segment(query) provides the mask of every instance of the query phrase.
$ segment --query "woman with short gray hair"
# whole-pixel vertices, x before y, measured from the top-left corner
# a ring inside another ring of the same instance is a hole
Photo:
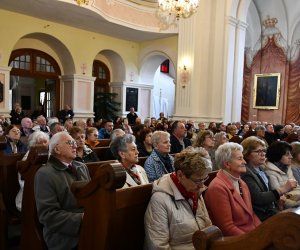
[[[152,139],[152,144],[154,148],[152,152],[145,162],[144,167],[145,170],[147,174],[149,181],[152,182],[160,178],[162,175],[174,172],[174,158],[169,154],[171,146],[170,141],[170,134],[166,132],[162,131],[156,131],[152,134],[151,141]]]
[[[253,230],[261,223],[257,216],[255,215],[251,203],[251,196],[247,184],[239,177],[242,173],[246,172],[245,161],[243,157],[243,147],[236,143],[231,142],[220,145],[215,154],[216,164],[221,168],[210,184],[205,194],[205,203],[212,221],[214,225],[218,226],[221,230],[224,236],[231,236],[244,234]],[[222,212],[220,209],[220,204],[222,204]]]
[[[135,143],[135,137],[129,133],[124,135],[116,138],[111,142],[110,147],[112,153],[119,161],[122,165],[126,173],[126,184],[122,187],[127,187],[141,185],[149,183],[147,176],[144,169],[141,166],[137,165],[138,161],[138,153],[137,147]]]
[[[203,183],[208,179],[208,173],[212,171],[211,162],[207,151],[202,148],[197,148],[189,147],[175,155],[175,172],[163,176],[153,183],[153,187],[152,196],[147,208],[145,215],[145,249],[194,249],[192,241],[192,236],[196,230],[200,230],[212,224],[207,212],[204,201],[202,197],[202,193],[206,188]]]

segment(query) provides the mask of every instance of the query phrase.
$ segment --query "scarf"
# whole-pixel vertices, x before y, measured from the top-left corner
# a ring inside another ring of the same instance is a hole
[[[193,204],[192,205],[191,207],[194,215],[195,215],[198,207],[198,193],[190,192],[186,191],[186,190],[182,184],[179,181],[175,172],[173,173],[171,173],[170,176],[174,184],[175,184],[179,191],[188,203],[190,204],[189,201],[189,199],[191,199]]]
[[[131,177],[136,183],[137,185],[141,185],[141,181],[137,173],[137,170],[135,164],[134,166],[128,169],[126,168],[124,168]]]
[[[170,173],[174,171],[173,168],[173,166],[171,162],[171,159],[168,153],[166,156],[164,156],[155,149],[154,150],[158,156],[160,160],[161,160],[167,171],[167,173]]]
[[[280,162],[274,162],[273,164],[277,166],[280,170],[287,174],[288,169],[288,165],[286,165]]]

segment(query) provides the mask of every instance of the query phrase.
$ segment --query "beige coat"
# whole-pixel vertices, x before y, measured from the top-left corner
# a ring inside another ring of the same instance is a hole
[[[141,185],[147,184],[149,183],[146,172],[145,172],[144,168],[139,165],[135,165],[136,169],[136,174],[138,175],[141,182]],[[126,171],[126,181],[123,187],[124,188],[130,187],[132,186],[136,186],[138,185],[128,173]]]
[[[171,179],[168,173],[153,183],[153,193],[146,212],[144,220],[145,228],[145,244],[144,249],[179,249],[181,250],[194,249],[192,242],[193,233],[199,229],[202,229],[211,225],[211,223],[202,197],[199,193],[199,202],[195,217],[192,211],[190,204],[185,200]]]
[[[281,186],[285,184],[289,179],[295,179],[292,172],[291,168],[289,165],[287,173],[284,172],[280,170],[277,166],[270,162],[267,162],[265,171],[266,173],[269,177],[270,181],[271,189],[277,189]],[[295,201],[292,199],[286,198],[285,202],[284,203],[284,207],[287,208],[296,207],[300,205],[300,201]],[[293,192],[297,192],[300,196],[300,187],[298,186],[297,188],[293,189]],[[287,196],[290,194],[288,193],[285,195]]]

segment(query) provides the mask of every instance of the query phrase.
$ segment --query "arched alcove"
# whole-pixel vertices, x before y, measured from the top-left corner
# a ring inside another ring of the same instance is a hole
[[[153,97],[152,101],[153,107],[152,111],[152,116],[158,117],[159,112],[164,112],[166,116],[172,116],[174,112],[175,92],[175,86],[174,81],[176,73],[174,65],[172,61],[166,54],[159,52],[152,52],[147,55],[142,61],[140,69],[140,83],[144,84],[153,85]],[[160,66],[165,60],[169,60],[169,73],[164,73],[160,72]]]

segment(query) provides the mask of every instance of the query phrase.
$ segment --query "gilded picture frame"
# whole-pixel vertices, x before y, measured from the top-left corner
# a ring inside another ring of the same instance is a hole
[[[258,109],[279,109],[280,91],[280,78],[281,74],[279,73],[270,73],[266,74],[255,74],[254,79],[254,87],[253,92],[254,90],[253,99],[253,108]]]

